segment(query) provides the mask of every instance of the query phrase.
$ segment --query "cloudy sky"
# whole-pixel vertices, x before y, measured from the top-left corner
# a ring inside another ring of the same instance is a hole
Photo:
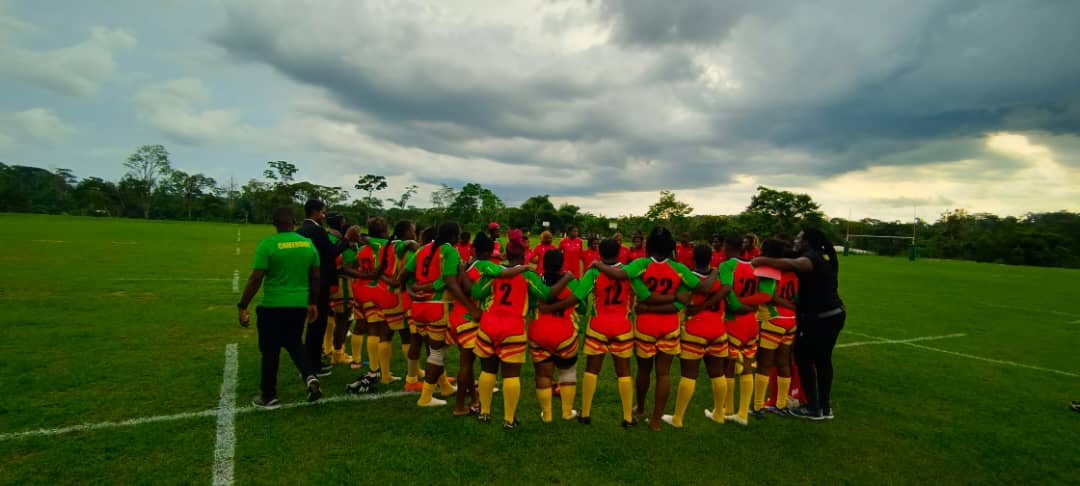
[[[758,184],[810,193],[830,215],[910,220],[914,206],[928,220],[951,207],[1008,214],[1080,207],[1080,2],[1071,0],[679,1],[469,1],[247,0],[124,1],[0,0],[0,162],[73,169],[78,176],[121,177],[124,157],[140,144],[164,143],[176,168],[242,182],[259,175],[268,160],[291,160],[301,168],[300,176],[318,183],[351,187],[359,175],[372,172],[390,177],[389,198],[411,183],[421,186],[420,205],[437,184],[482,183],[512,204],[539,193],[606,215],[642,214],[661,189],[670,189],[701,213],[741,212]]]

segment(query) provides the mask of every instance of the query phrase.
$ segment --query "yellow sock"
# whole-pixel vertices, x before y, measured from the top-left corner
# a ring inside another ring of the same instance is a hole
[[[420,396],[417,402],[418,405],[423,405],[429,403],[433,398],[433,393],[436,385],[434,384],[424,383],[422,391]]]
[[[672,422],[675,427],[682,427],[686,410],[693,395],[696,385],[696,380],[684,377],[680,379],[677,393],[675,410]]]
[[[353,334],[351,337],[352,357],[352,361],[355,363],[362,363],[362,358],[364,343],[364,335]]]
[[[727,394],[728,384],[728,380],[723,377],[719,377],[710,379],[713,399],[713,420],[720,423],[724,423],[725,407],[725,402]]]
[[[490,415],[496,379],[496,374],[485,372],[481,372],[477,385],[478,393],[481,405],[481,413]]]
[[[584,417],[590,417],[592,400],[595,393],[598,379],[598,375],[586,372],[583,376],[583,390],[581,416]]]
[[[538,401],[540,405],[542,416],[542,421],[546,423],[552,421],[552,401],[553,403],[552,387],[546,388],[538,388],[536,391]]]
[[[380,368],[382,371],[381,382],[384,384],[388,384],[392,382],[392,375],[390,365],[392,349],[392,341],[380,341],[378,348],[378,355],[380,364]]]
[[[768,388],[769,378],[769,374],[755,374],[755,386],[753,396],[754,410],[761,410],[764,406],[765,395]]]
[[[568,419],[572,418],[573,409],[576,392],[576,384],[560,384],[560,390],[562,409],[562,416],[564,419]]]
[[[437,381],[441,395],[446,396],[452,395],[456,392],[456,388],[450,383],[444,370],[440,375]]]
[[[331,317],[328,321],[326,329],[324,333],[324,337],[322,345],[322,351],[324,355],[330,355],[333,351],[333,342],[334,328],[335,326],[334,321],[335,319]]]
[[[734,395],[736,389],[734,377],[730,378],[725,378],[726,384],[726,394],[724,411],[725,409],[725,414],[730,415],[735,413]]]
[[[519,401],[521,389],[520,380],[519,376],[511,378],[504,378],[503,383],[502,391],[504,399],[504,421],[509,422],[513,422],[516,415],[516,409]]]
[[[419,360],[407,359],[408,368],[407,375],[407,383],[414,383],[418,380],[419,374]]]
[[[754,375],[744,374],[740,375],[739,386],[739,403],[738,414],[740,418],[744,420],[748,419],[749,406],[753,397],[754,383]]]
[[[782,409],[786,409],[788,404],[788,397],[790,389],[791,377],[781,377],[777,376],[777,395],[775,399],[775,407]]]
[[[367,338],[367,348],[370,364],[370,369],[373,371],[380,371],[379,353],[380,339],[378,336],[369,335]],[[385,371],[389,374],[389,369]]]
[[[633,420],[632,411],[634,387],[633,381],[631,377],[618,377],[618,387],[623,413],[623,420],[629,422]]]

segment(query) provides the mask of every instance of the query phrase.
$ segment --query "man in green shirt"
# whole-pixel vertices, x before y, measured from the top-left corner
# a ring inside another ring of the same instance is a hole
[[[294,232],[295,219],[291,207],[281,207],[274,210],[273,221],[278,233],[261,241],[256,250],[253,269],[238,305],[240,324],[245,328],[251,323],[247,307],[260,287],[264,287],[261,303],[256,309],[259,346],[262,356],[261,394],[252,401],[254,407],[272,409],[281,406],[275,390],[279,365],[280,349],[285,348],[306,383],[308,401],[318,400],[321,396],[320,385],[301,341],[305,323],[315,320],[318,314],[317,303],[320,287],[319,256],[312,241]]]

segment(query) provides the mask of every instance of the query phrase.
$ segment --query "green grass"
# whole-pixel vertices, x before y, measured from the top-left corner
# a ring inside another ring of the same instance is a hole
[[[1078,483],[1080,458],[1072,448],[1080,432],[1080,414],[1066,410],[1069,400],[1080,399],[1080,378],[961,357],[898,344],[845,347],[836,350],[835,420],[824,424],[772,418],[752,422],[749,428],[707,423],[700,411],[711,403],[704,372],[683,430],[621,430],[613,372],[605,362],[590,428],[567,422],[541,425],[528,364],[519,413],[525,425],[513,432],[450,416],[448,409],[418,409],[408,396],[237,415],[235,476],[238,483],[670,483],[695,484],[784,482],[915,483]],[[245,406],[258,391],[259,359],[255,331],[235,325],[233,270],[245,280],[256,242],[273,231],[268,227],[1,214],[0,255],[0,434],[213,409],[217,405],[226,343],[240,343],[239,406]],[[1080,308],[1075,307],[1080,271],[898,258],[854,257],[842,259],[841,292],[851,312],[840,343],[870,340],[854,332],[894,339],[964,333],[965,337],[919,343],[934,348],[1080,374],[1074,349],[1080,342]],[[24,484],[89,483],[204,483],[211,480],[216,423],[212,416],[127,427],[0,440],[0,482]],[[284,355],[279,387],[283,402],[302,402],[304,393]],[[329,396],[337,395],[356,373],[341,366],[323,382]],[[395,343],[395,370],[405,372]],[[240,255],[234,254],[240,230]]]

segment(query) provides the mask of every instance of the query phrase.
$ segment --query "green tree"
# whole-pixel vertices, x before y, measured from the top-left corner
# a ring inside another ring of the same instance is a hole
[[[387,201],[391,203],[392,206],[400,210],[405,210],[408,203],[417,192],[419,188],[417,185],[413,184],[406,187],[404,191],[398,199],[388,198]]]
[[[268,161],[267,164],[269,168],[264,170],[263,174],[266,179],[274,180],[279,185],[289,185],[293,183],[295,174],[298,172],[298,168],[293,164],[287,161],[277,160],[279,161]]]
[[[673,191],[660,191],[660,198],[657,203],[652,204],[646,213],[645,217],[650,220],[655,221],[665,221],[670,222],[674,219],[688,216],[694,210],[689,204],[677,200]]]
[[[192,219],[193,208],[197,202],[212,192],[216,185],[216,180],[200,173],[191,175],[181,170],[173,170],[169,176],[169,184],[180,199],[188,220]]]
[[[158,177],[168,174],[171,170],[168,151],[161,145],[142,145],[132,154],[128,158],[124,165],[128,170],[127,177],[139,182],[142,190],[141,200],[143,209],[143,217],[148,219],[151,211],[152,192],[156,188]]]
[[[360,178],[354,186],[355,189],[366,192],[367,196],[362,200],[367,207],[374,209],[382,209],[382,200],[374,197],[373,193],[386,189],[388,185],[386,178],[383,176],[371,174],[366,174]]]
[[[808,194],[798,194],[787,191],[781,191],[759,186],[756,193],[752,198],[750,204],[741,216],[751,231],[761,235],[786,233],[793,235],[797,233],[802,226],[811,226],[823,228],[827,226],[824,215],[820,210],[819,206]]]

